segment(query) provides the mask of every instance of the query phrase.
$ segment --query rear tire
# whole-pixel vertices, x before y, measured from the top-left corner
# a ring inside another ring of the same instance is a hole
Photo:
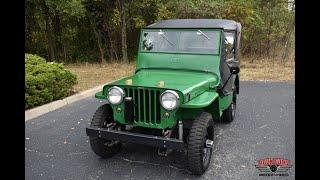
[[[187,155],[188,167],[191,172],[196,175],[202,175],[207,169],[210,163],[210,161],[212,153],[212,147],[208,148],[206,145],[207,140],[209,140],[213,141],[214,136],[213,125],[213,120],[211,114],[204,112],[202,113],[201,113],[199,117],[198,117],[194,120],[187,139]]]
[[[233,98],[231,103],[229,107],[223,111],[223,116],[222,114],[221,121],[224,123],[230,123],[235,119],[236,115],[236,103],[237,95],[235,91],[233,93]]]
[[[103,158],[106,158],[111,157],[121,150],[121,143],[119,142],[111,141],[96,137],[89,137],[90,144],[92,149],[94,153]],[[105,104],[105,105],[100,106],[95,113],[93,117],[91,122],[90,127],[100,128],[104,128],[107,124],[114,122],[112,114],[112,109],[109,104]]]

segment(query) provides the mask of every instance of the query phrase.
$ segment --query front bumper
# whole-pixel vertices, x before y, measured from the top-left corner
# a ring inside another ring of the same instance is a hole
[[[147,145],[155,147],[173,149],[178,150],[182,150],[186,148],[186,146],[184,142],[180,140],[172,138],[168,138],[159,136],[148,135],[137,133],[132,133],[130,132],[113,130],[105,128],[98,128],[88,127],[87,126],[86,131],[87,136],[93,137],[97,137],[109,140],[118,140],[124,142],[130,142],[140,144]]]

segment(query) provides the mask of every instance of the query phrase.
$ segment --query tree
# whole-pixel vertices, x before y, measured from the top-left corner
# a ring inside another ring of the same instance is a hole
[[[121,42],[122,48],[122,60],[124,63],[128,63],[129,62],[128,59],[127,55],[126,34],[126,15],[125,10],[126,12],[124,0],[118,0],[119,5],[120,3],[121,15],[121,36],[122,44]]]
[[[49,7],[47,5],[45,0],[40,0],[41,7],[45,22],[45,30],[48,47],[49,53],[49,59],[51,60],[55,60],[55,47],[53,38],[51,29],[52,29],[50,24],[51,18],[50,20]]]
[[[281,57],[281,59],[287,59],[292,53],[292,48],[294,48],[294,0],[272,0],[268,1],[262,0],[184,0],[182,4],[180,0],[107,0],[26,0],[26,11],[25,18],[26,22],[25,35],[25,46],[26,52],[40,55],[50,60],[66,62],[71,63],[81,61],[98,62],[103,63],[107,61],[127,63],[136,57],[138,46],[140,31],[142,27],[164,19],[197,18],[222,18],[235,20],[242,24],[241,54],[254,57],[258,56]]]

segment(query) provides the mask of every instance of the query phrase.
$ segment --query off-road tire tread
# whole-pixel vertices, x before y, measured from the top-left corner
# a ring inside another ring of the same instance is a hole
[[[190,131],[188,139],[188,152],[187,150],[188,166],[189,170],[194,174],[199,175],[203,174],[207,168],[208,167],[203,167],[201,153],[203,150],[203,145],[204,139],[206,135],[207,127],[213,125],[213,122],[211,114],[204,112],[199,116],[199,117],[194,120],[191,128]],[[210,159],[209,162],[210,164]]]
[[[89,137],[90,145],[95,154],[96,154],[101,157],[104,158],[112,157],[114,155],[119,151],[120,151],[121,145],[121,143],[108,147],[104,145],[104,140],[97,137]],[[95,112],[91,121],[90,127],[96,127],[100,128],[103,127],[104,122],[105,118],[111,118],[112,116],[112,110],[109,104],[107,104],[100,106]]]

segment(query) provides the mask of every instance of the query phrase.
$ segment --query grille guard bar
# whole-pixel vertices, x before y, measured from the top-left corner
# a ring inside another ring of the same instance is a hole
[[[186,146],[184,142],[178,139],[162,137],[160,136],[156,136],[137,133],[133,133],[124,131],[113,130],[105,128],[100,128],[88,127],[87,126],[86,131],[87,136],[93,137],[97,137],[109,140],[117,140],[125,142],[130,142],[140,144],[147,145],[155,147],[173,149],[178,150],[182,150],[186,148]]]

